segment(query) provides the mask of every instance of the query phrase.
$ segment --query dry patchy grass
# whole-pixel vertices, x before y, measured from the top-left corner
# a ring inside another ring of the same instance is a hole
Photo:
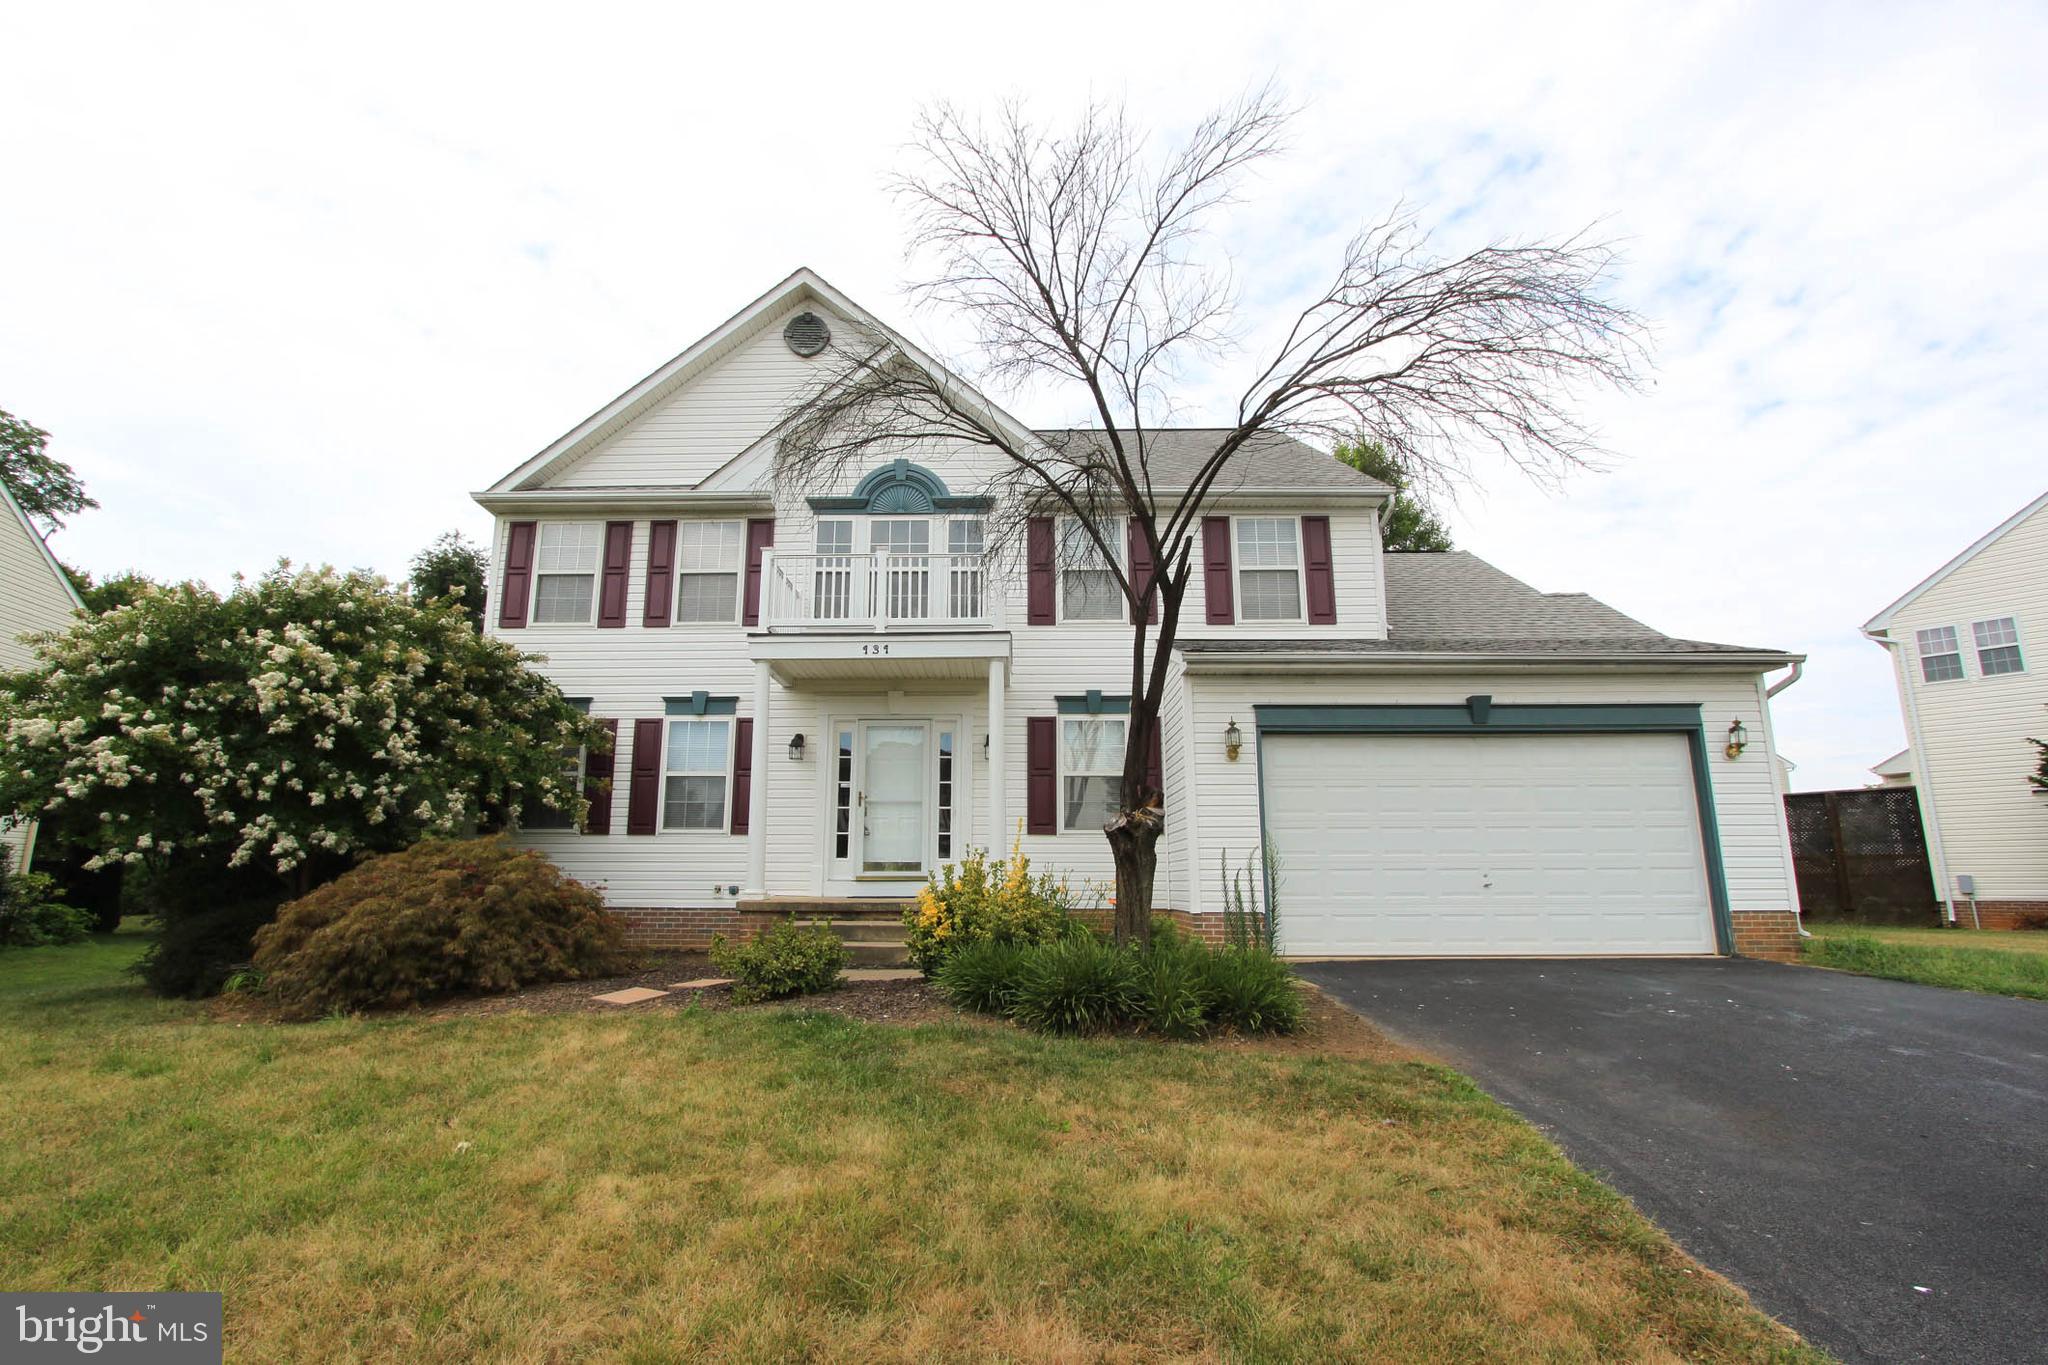
[[[340,1020],[286,1027],[216,1020],[199,1007],[146,1000],[120,974],[133,940],[0,956],[0,1027],[11,1042],[0,1123],[0,1282],[19,1289],[179,1287],[225,1293],[230,1357],[239,1360],[1152,1359],[1793,1359],[1809,1353],[1461,1076],[1421,1063],[1142,1042],[1053,1040],[974,1024],[893,1027],[798,1010]]]

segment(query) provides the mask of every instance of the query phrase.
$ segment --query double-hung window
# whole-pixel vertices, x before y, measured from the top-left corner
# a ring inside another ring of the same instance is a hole
[[[524,801],[519,824],[525,830],[573,830],[578,828],[572,811],[549,806],[536,795],[531,795]],[[565,785],[572,791],[582,782],[586,763],[585,749],[580,745],[569,745],[558,751],[561,762],[561,776]],[[587,714],[591,703],[586,699],[567,699],[569,705]]]
[[[1951,625],[1917,630],[1916,639],[1924,681],[1931,682],[1958,680],[1965,676],[1956,629]]]
[[[685,521],[678,525],[677,556],[677,601],[675,618],[678,622],[729,623],[737,620],[740,577],[744,551],[744,530],[740,521]]]
[[[1975,622],[1972,627],[1981,675],[1986,677],[2024,671],[2015,618],[2007,616]]]
[[[665,753],[663,828],[670,830],[717,831],[725,830],[732,723],[729,718],[672,717],[668,720]]]
[[[547,523],[538,526],[535,560],[535,582],[531,618],[535,624],[588,624],[593,618],[596,579],[601,557],[604,528],[602,523]]]
[[[947,589],[949,614],[955,620],[974,620],[981,617],[983,609],[983,558],[985,547],[984,523],[978,518],[954,518],[947,523],[948,549]]]
[[[1062,828],[1066,830],[1100,830],[1115,817],[1120,807],[1121,779],[1125,751],[1127,718],[1119,715],[1065,715],[1060,718],[1059,762],[1062,784]]]
[[[1303,586],[1299,520],[1295,518],[1240,517],[1235,522],[1239,611],[1245,621],[1298,621],[1302,619]]]
[[[1070,622],[1123,620],[1124,598],[1115,572],[1120,559],[1105,558],[1103,551],[1080,521],[1068,518],[1060,520],[1058,552],[1061,620]],[[1114,552],[1120,542],[1115,535],[1104,533],[1103,538]]]

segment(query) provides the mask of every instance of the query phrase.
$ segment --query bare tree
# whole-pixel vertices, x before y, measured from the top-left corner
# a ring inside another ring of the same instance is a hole
[[[1222,107],[1155,161],[1120,108],[1093,106],[1064,132],[1042,130],[1013,102],[986,123],[943,104],[921,114],[914,141],[916,165],[893,185],[913,213],[912,256],[930,268],[910,289],[917,303],[964,317],[973,330],[972,354],[955,372],[888,330],[860,327],[834,339],[827,366],[789,413],[777,454],[779,480],[811,486],[933,441],[997,454],[988,542],[998,556],[1022,540],[1028,519],[1060,514],[1115,576],[1131,622],[1130,718],[1118,813],[1105,829],[1115,857],[1118,940],[1142,940],[1148,932],[1163,795],[1149,783],[1147,762],[1189,579],[1194,534],[1215,501],[1240,483],[1261,442],[1284,435],[1327,447],[1362,436],[1377,442],[1426,485],[1469,480],[1472,450],[1492,450],[1534,478],[1551,481],[1598,453],[1570,403],[1582,383],[1633,387],[1645,358],[1641,320],[1603,296],[1613,251],[1581,235],[1556,242],[1499,243],[1451,260],[1434,255],[1412,216],[1399,210],[1357,233],[1324,291],[1301,309],[1244,385],[1232,424],[1193,469],[1176,460],[1167,483],[1155,483],[1155,439],[1193,367],[1221,365],[1240,354],[1229,270],[1204,260],[1205,221],[1232,200],[1248,169],[1275,153],[1288,114],[1270,89]],[[981,393],[1029,390],[1085,409],[1087,429],[1036,435],[982,400]],[[1115,549],[1126,516],[1154,571],[1144,578]]]

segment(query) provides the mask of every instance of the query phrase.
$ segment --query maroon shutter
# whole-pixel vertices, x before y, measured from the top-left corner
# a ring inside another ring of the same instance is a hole
[[[1159,597],[1152,589],[1154,566],[1149,546],[1145,538],[1140,519],[1132,516],[1128,523],[1129,566],[1133,584],[1146,604],[1148,622],[1157,624],[1159,618]]]
[[[1156,792],[1160,793],[1160,803],[1163,807],[1163,767],[1162,726],[1156,721],[1149,737],[1148,750],[1146,762],[1146,783]]]
[[[645,592],[643,610],[643,625],[647,627],[667,627],[670,623],[671,609],[674,592],[673,583],[677,524],[675,520],[650,521]]]
[[[774,544],[774,520],[770,519],[750,519],[747,523],[746,563],[743,594],[743,625],[751,627],[759,625],[763,552]]]
[[[500,602],[500,629],[523,628],[526,624],[537,523],[530,521],[510,523]]]
[[[735,726],[735,749],[733,761],[732,802],[730,832],[735,835],[749,834],[749,820],[752,778],[752,739],[755,722],[754,718],[739,718]]]
[[[1057,717],[1028,717],[1027,722],[1027,833],[1034,835],[1049,835],[1058,833],[1057,810]]]
[[[1234,622],[1230,529],[1228,517],[1204,517],[1202,526],[1206,620],[1208,624],[1230,625]]]
[[[633,522],[606,522],[599,596],[598,626],[602,628],[623,628],[626,618],[628,581]]]
[[[1330,525],[1328,516],[1305,516],[1301,520],[1305,565],[1306,595],[1308,622],[1313,625],[1334,625],[1337,619],[1334,595]]]
[[[664,720],[658,719],[636,719],[634,727],[627,829],[628,835],[653,835],[658,831],[660,811]]]
[[[582,833],[594,835],[609,835],[611,828],[612,788],[618,722],[613,718],[599,721],[610,737],[607,745],[601,750],[595,746],[586,750],[584,774],[585,794],[589,807]]]
[[[1050,625],[1055,623],[1055,603],[1054,524],[1051,518],[1034,517],[1028,520],[1026,552],[1028,576],[1027,621],[1030,625]]]

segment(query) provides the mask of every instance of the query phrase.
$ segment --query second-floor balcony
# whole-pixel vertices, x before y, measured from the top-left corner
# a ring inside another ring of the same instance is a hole
[[[987,561],[982,555],[885,552],[834,554],[768,552],[762,555],[760,624],[766,630],[894,631],[989,629],[1001,626],[1001,610]]]

